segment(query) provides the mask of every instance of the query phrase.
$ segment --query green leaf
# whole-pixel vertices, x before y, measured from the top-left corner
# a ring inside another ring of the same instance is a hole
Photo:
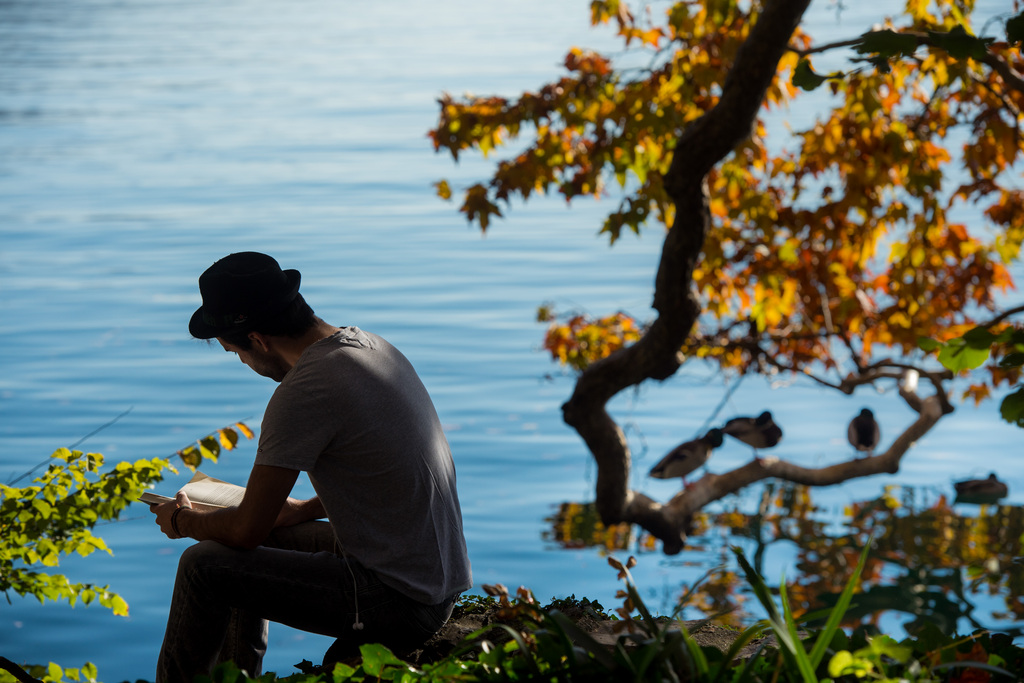
[[[869,649],[873,654],[890,658],[904,665],[910,658],[913,652],[912,648],[898,644],[891,636],[882,635],[871,639],[869,645]]]
[[[883,58],[887,58],[905,55],[912,55],[917,48],[918,40],[915,36],[899,33],[888,30],[867,32],[860,37],[860,42],[854,47],[857,52],[863,54],[875,54]]]
[[[942,343],[927,337],[919,337],[917,341],[918,347],[927,352],[931,352],[940,349],[944,346]]]
[[[54,507],[42,499],[32,499],[32,505],[38,512],[42,519],[49,519],[53,508]]]
[[[979,350],[983,349],[987,350],[997,341],[997,337],[984,327],[977,327],[970,330],[963,335],[963,339],[970,348]]]
[[[199,440],[199,444],[201,455],[206,459],[212,462],[216,462],[220,452],[220,445],[217,439],[213,435],[209,435]]]
[[[999,361],[999,367],[1004,368],[1024,367],[1024,352],[1015,352],[1006,355]]]
[[[801,58],[793,72],[792,77],[792,84],[807,91],[813,91],[829,79],[814,72],[811,66],[810,60],[806,58]]]
[[[948,342],[938,355],[939,362],[948,369],[954,372],[977,369],[989,359],[989,349],[976,349],[969,347],[961,337]]]
[[[1024,387],[1020,387],[1014,392],[1006,396],[1001,403],[1000,408],[1000,414],[1004,420],[1019,427],[1024,428]]]
[[[177,453],[182,459],[183,463],[188,467],[193,470],[200,465],[202,461],[202,457],[197,446],[193,444],[181,450]]]
[[[988,55],[988,47],[995,40],[991,38],[979,38],[971,35],[961,26],[957,26],[948,32],[928,32],[929,44],[944,50],[957,59],[968,59],[982,60]]]
[[[1009,19],[1006,24],[1007,41],[1012,44],[1024,41],[1024,12],[1016,16]]]
[[[860,652],[854,654],[847,651],[839,651],[830,661],[828,668],[829,675],[835,677],[847,675],[851,675],[859,679],[863,679],[869,676],[875,671],[876,663],[872,659],[860,656]]]
[[[385,667],[389,665],[407,669],[408,665],[403,661],[397,657],[385,646],[378,644],[365,644],[360,646],[360,651],[362,658],[362,666],[365,671],[372,676],[381,677]]]

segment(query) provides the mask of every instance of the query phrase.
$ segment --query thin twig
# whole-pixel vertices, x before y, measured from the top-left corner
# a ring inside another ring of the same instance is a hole
[[[114,424],[133,410],[134,406],[132,406],[108,422],[102,425],[80,439],[70,446],[69,448],[73,450],[74,449],[89,438],[94,435]]]
[[[710,425],[716,418],[735,392],[746,375],[742,373],[733,385],[731,386],[695,435],[695,438],[697,438],[706,432]]]
[[[807,56],[811,54],[819,53],[838,48],[854,46],[861,43],[863,38],[858,36],[857,38],[831,43],[810,48],[802,49],[791,46],[787,49],[801,56]]]
[[[1024,313],[1024,305],[1021,305],[1014,308],[1006,310],[988,322],[979,325],[983,327],[991,327],[1003,321],[1008,318],[1021,313]]]
[[[133,410],[134,406],[132,406],[111,420],[90,432],[68,447],[73,450],[86,440],[103,430],[113,425],[126,415]],[[47,458],[29,470],[8,483],[9,486],[12,486],[21,480],[29,476],[48,463],[51,459]]]

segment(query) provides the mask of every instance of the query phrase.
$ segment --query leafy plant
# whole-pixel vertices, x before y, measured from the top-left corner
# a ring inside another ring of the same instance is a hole
[[[943,680],[942,674],[953,675],[959,670],[983,671],[1006,679],[983,678],[978,680],[1014,680],[1011,671],[996,665],[1007,661],[1004,657],[974,648],[963,657],[951,653],[956,648],[947,642],[933,643],[923,638],[918,641],[908,639],[900,643],[885,635],[864,637],[864,643],[854,649],[844,646],[851,641],[840,628],[843,617],[850,606],[871,547],[870,540],[862,550],[857,566],[834,607],[825,614],[825,627],[816,633],[801,634],[789,605],[784,578],[778,592],[781,610],[776,604],[764,580],[754,570],[738,548],[733,549],[758,599],[768,615],[765,621],[775,635],[779,645],[779,652],[785,664],[780,679],[803,683],[825,683],[834,680],[859,680],[867,677],[876,681],[930,683]],[[808,614],[801,621],[811,621],[819,618],[820,614]]]
[[[25,683],[25,678],[43,683],[61,683],[65,681],[74,681],[82,683],[96,683],[98,673],[96,667],[91,663],[86,663],[82,667],[64,668],[57,664],[52,662],[45,666],[39,665],[33,665],[22,668],[5,658],[0,657],[0,683]]]
[[[24,488],[0,483],[0,590],[10,602],[10,593],[34,597],[41,602],[65,600],[73,606],[80,601],[87,606],[96,602],[119,616],[128,616],[128,603],[106,585],[101,586],[91,583],[72,583],[66,576],[48,571],[59,566],[61,557],[74,554],[85,557],[98,550],[113,554],[104,541],[91,532],[98,522],[116,520],[127,506],[152,484],[161,480],[165,470],[175,471],[169,458],[140,459],[134,462],[120,462],[105,471],[103,454],[60,448],[50,455],[47,469]],[[192,470],[205,459],[215,461],[222,449],[233,450],[241,433],[251,439],[254,433],[240,422],[209,435],[175,453]],[[81,668],[65,669],[51,662],[48,667],[29,667],[32,676],[42,676],[48,681],[72,680],[93,681],[96,675],[95,667],[88,663]],[[8,674],[0,669],[0,683],[6,683]]]
[[[783,584],[777,605],[774,595],[737,547],[733,550],[768,617],[737,633],[727,650],[699,645],[677,613],[670,617],[654,616],[643,603],[629,570],[637,563],[631,556],[625,563],[610,557],[609,562],[624,583],[612,642],[600,641],[561,610],[585,608],[606,619],[598,604],[569,598],[540,607],[529,590],[519,587],[514,596],[501,584],[483,586],[487,596],[469,596],[460,603],[467,613],[487,612],[493,623],[465,637],[449,655],[421,666],[408,663],[380,644],[362,645],[358,662],[339,663],[326,669],[302,662],[299,673],[280,678],[271,672],[253,680],[231,662],[221,664],[199,683],[328,683],[393,681],[404,683],[551,681],[555,682],[686,681],[692,683],[847,683],[858,681],[925,683],[984,681],[992,683],[1015,680],[1010,672],[1024,667],[1024,650],[1003,635],[980,632],[964,638],[951,638],[932,628],[902,642],[859,629],[849,636],[840,627],[846,609],[850,607],[871,544],[862,549],[858,566],[833,610],[796,619],[788,603]],[[763,641],[749,654],[739,653],[769,631],[775,635],[775,646]],[[819,632],[801,632],[800,624],[817,619],[826,624]]]
[[[160,480],[169,461],[160,458],[121,463],[105,473],[98,474],[104,462],[103,455],[60,448],[51,455],[52,463],[30,486],[18,488],[0,484],[0,587],[4,593],[12,591],[22,596],[32,595],[41,601],[67,599],[72,606],[79,600],[88,605],[95,600],[118,615],[127,615],[128,607],[122,598],[109,591],[109,587],[83,583],[71,583],[64,575],[35,571],[31,567],[58,567],[61,555],[77,554],[85,557],[98,550],[112,554],[105,542],[91,532],[97,522],[117,519],[125,507],[153,482]]]

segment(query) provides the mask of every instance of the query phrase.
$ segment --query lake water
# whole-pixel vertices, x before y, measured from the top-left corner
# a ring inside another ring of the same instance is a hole
[[[432,151],[427,138],[442,91],[513,94],[555,78],[568,45],[609,46],[608,32],[587,29],[588,3],[451,1],[390,3],[229,1],[5,0],[0,7],[0,479],[8,481],[129,409],[128,414],[81,445],[113,460],[170,455],[196,438],[241,419],[257,427],[273,384],[187,334],[186,321],[199,302],[195,278],[216,259],[233,251],[262,250],[303,273],[303,292],[319,314],[334,324],[357,325],[388,337],[415,363],[433,396],[454,451],[475,582],[529,586],[541,600],[573,594],[615,605],[616,578],[599,550],[560,551],[542,539],[548,517],[561,502],[591,500],[595,470],[580,440],[559,418],[573,383],[538,350],[543,330],[533,319],[539,303],[600,314],[620,309],[647,317],[661,236],[626,237],[612,249],[594,235],[607,202],[568,208],[556,198],[516,207],[483,237],[433,194],[431,183],[443,177],[459,182],[483,176],[489,166],[469,157],[458,166]],[[118,619],[104,610],[20,599],[0,605],[0,654],[20,662],[97,663],[102,681],[152,677],[181,543],[165,539],[144,507],[98,530],[116,554],[61,564],[72,580],[107,582],[131,604],[131,617]],[[1021,432],[1002,423],[992,405],[964,406],[916,446],[899,474],[829,489],[816,498],[838,507],[896,481],[950,492],[952,480],[999,471],[1010,486],[1010,503],[1022,503]],[[771,408],[787,431],[781,455],[811,466],[847,457],[845,422],[865,404],[876,409],[885,435],[895,435],[913,416],[892,393],[841,397],[802,383],[773,388],[751,378],[728,401],[723,417]],[[618,398],[613,406],[637,449],[633,486],[665,499],[674,486],[642,475],[661,454],[699,429],[727,388],[706,369],[688,366],[673,379]],[[702,573],[715,558],[695,551],[685,564],[648,553],[634,572],[642,589],[654,600]],[[288,674],[296,661],[320,658],[329,640],[275,626],[265,668]],[[877,18],[861,8],[837,16],[834,5],[821,3],[808,13],[808,29],[823,39],[858,32]],[[205,471],[243,483],[256,448],[250,441]],[[714,467],[741,465],[750,451],[729,446],[716,455]],[[773,549],[766,567],[784,572],[792,558]],[[188,477],[185,473],[159,487],[171,492]]]

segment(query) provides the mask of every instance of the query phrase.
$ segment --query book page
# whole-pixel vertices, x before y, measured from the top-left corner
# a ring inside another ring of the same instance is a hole
[[[239,505],[244,496],[245,488],[209,476],[197,471],[190,481],[181,489],[196,507],[209,508],[215,509]],[[141,502],[151,505],[167,503],[175,498],[147,491],[138,498]]]
[[[197,471],[190,481],[182,489],[191,501],[209,506],[220,507],[228,507],[240,505],[245,492],[244,488],[209,476]]]
[[[138,500],[149,505],[155,505],[173,501],[174,498],[159,494],[154,493],[150,491],[145,491],[140,496]]]

